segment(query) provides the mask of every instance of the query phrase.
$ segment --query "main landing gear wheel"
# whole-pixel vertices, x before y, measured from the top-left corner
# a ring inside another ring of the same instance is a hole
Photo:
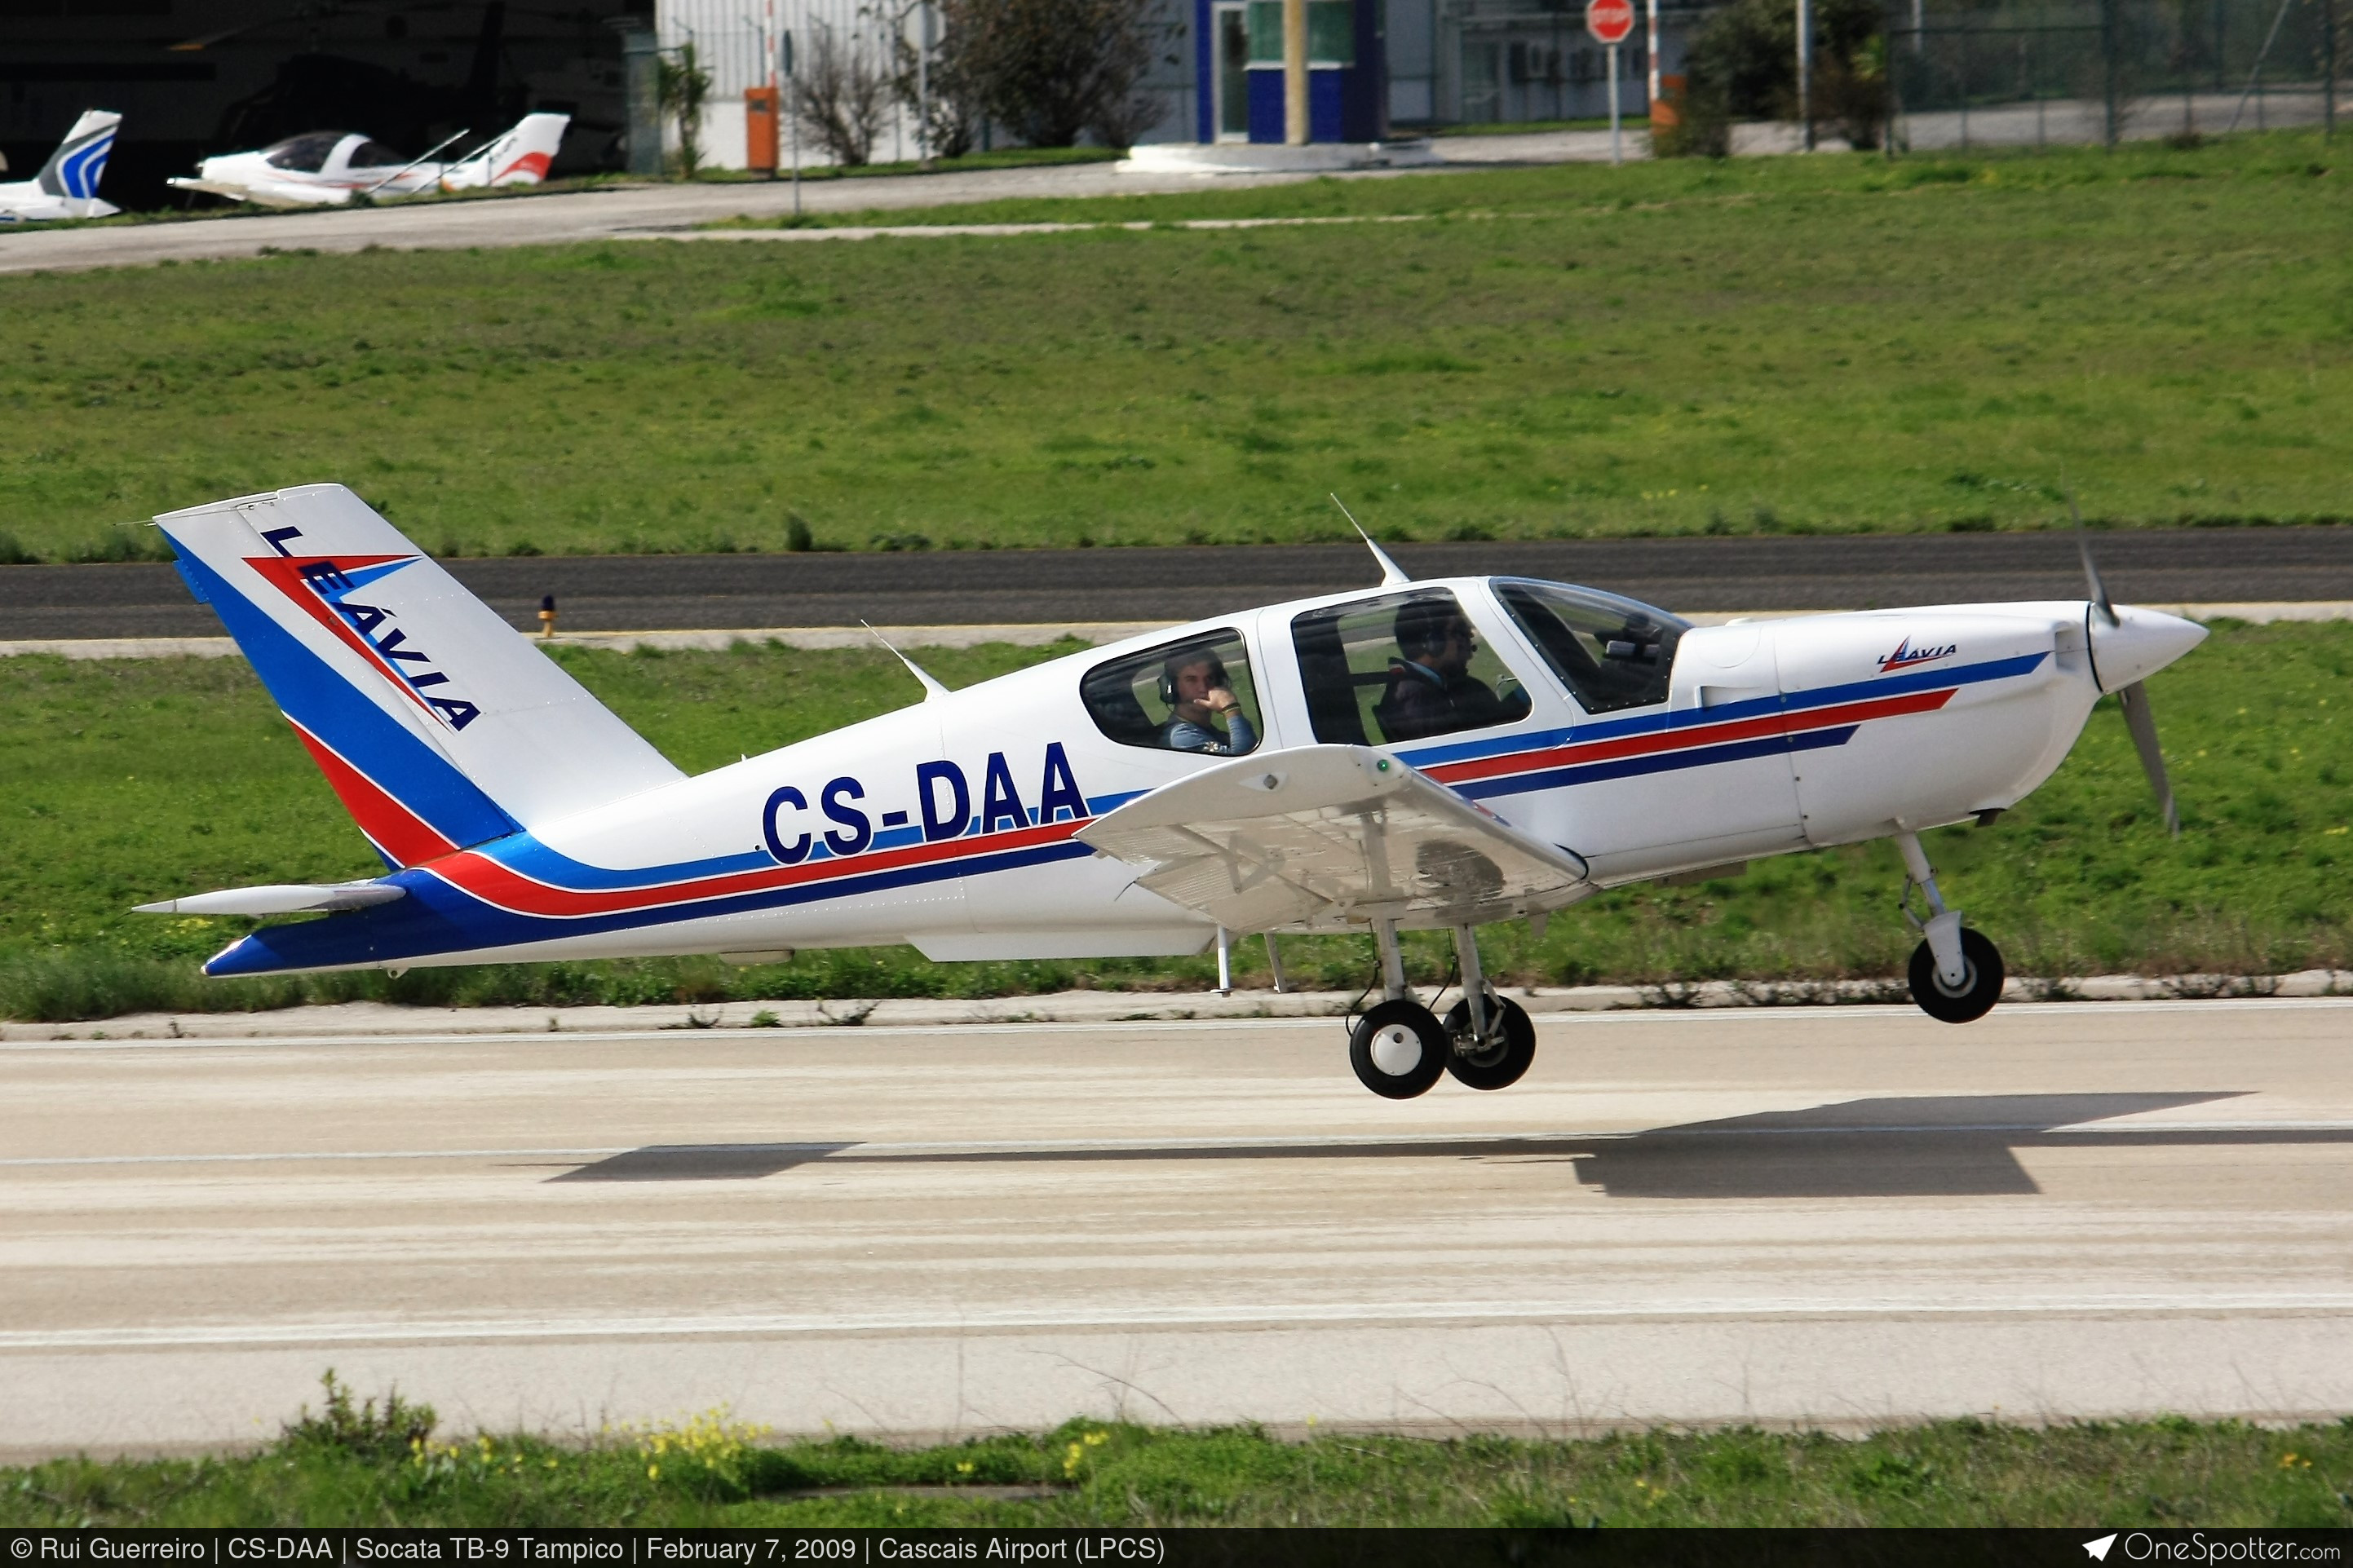
[[[1460,1082],[1477,1090],[1503,1089],[1520,1080],[1532,1064],[1535,1042],[1532,1023],[1522,1006],[1509,999],[1491,994],[1486,999],[1488,1035],[1484,1042],[1473,1038],[1468,999],[1456,1003],[1443,1021],[1451,1047],[1446,1069]]]
[[[1391,1000],[1374,1006],[1360,1017],[1351,1034],[1350,1062],[1360,1080],[1377,1094],[1394,1100],[1412,1099],[1428,1091],[1445,1072],[1452,1055],[1451,1042],[1430,1010],[1411,1000]]]
[[[1922,941],[1910,959],[1908,976],[1910,990],[1917,1005],[1932,1017],[1953,1025],[1972,1022],[1989,1011],[2000,997],[2005,979],[2004,963],[1994,943],[1976,931],[1965,928],[1959,932],[1965,968],[1961,986],[1948,989],[1939,973],[1930,943]]]

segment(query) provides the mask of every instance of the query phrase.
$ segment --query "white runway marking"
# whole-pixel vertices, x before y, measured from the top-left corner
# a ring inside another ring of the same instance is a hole
[[[2175,1137],[2314,1133],[2353,1135],[2353,1121],[2115,1121],[2054,1124],[2037,1122],[1699,1124],[1633,1130],[1485,1132],[1472,1131],[1224,1139],[1047,1141],[960,1142],[730,1142],[595,1147],[183,1153],[0,1158],[0,1169],[393,1161],[499,1161],[543,1158],[596,1160],[631,1153],[769,1154],[802,1157],[807,1163],[967,1156],[976,1158],[1101,1154],[1113,1156],[1261,1152],[1271,1155],[1426,1149],[1435,1158],[1468,1152],[1496,1155],[1552,1152],[1560,1145],[1670,1139],[1764,1139],[1902,1136]]]
[[[1274,1303],[1250,1306],[979,1312],[956,1317],[887,1313],[712,1318],[666,1317],[527,1321],[480,1320],[223,1325],[171,1329],[0,1331],[0,1352],[426,1342],[448,1341],[656,1340],[671,1338],[975,1334],[1029,1330],[1177,1330],[1235,1327],[1504,1321],[1555,1323],[1666,1322],[1715,1319],[1973,1319],[1992,1316],[2132,1316],[2221,1313],[2353,1314],[2353,1293],[2236,1292],[2211,1295],[2056,1295],[1984,1305],[1843,1297],[1702,1300],[1650,1307],[1525,1301]]]

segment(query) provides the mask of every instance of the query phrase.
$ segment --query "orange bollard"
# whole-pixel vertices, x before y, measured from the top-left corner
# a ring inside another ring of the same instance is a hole
[[[557,620],[556,604],[554,595],[543,595],[538,614],[543,637],[552,637],[554,633]]]

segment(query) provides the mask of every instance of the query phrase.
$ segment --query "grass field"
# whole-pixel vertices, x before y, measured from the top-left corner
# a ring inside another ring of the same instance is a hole
[[[2353,1423],[2282,1430],[2183,1420],[2028,1428],[1953,1421],[1854,1439],[1751,1430],[1631,1435],[1574,1442],[1472,1436],[1440,1441],[1341,1434],[1282,1443],[1253,1428],[1184,1432],[1075,1421],[1054,1432],[902,1451],[849,1439],[774,1445],[718,1412],[662,1429],[605,1433],[585,1447],[517,1436],[437,1437],[375,1410],[335,1423],[311,1416],[257,1455],[200,1460],[54,1462],[0,1473],[0,1525],[690,1525],[902,1526],[981,1525],[2016,1526],[2345,1528],[2353,1519]],[[1021,1497],[980,1496],[978,1488],[1020,1489]]]
[[[822,546],[867,549],[1336,538],[1330,489],[1388,538],[2042,527],[2059,514],[2063,468],[2094,516],[2120,524],[2337,520],[2353,516],[2353,257],[2348,179],[2316,136],[2279,132],[2183,152],[2154,147],[1882,163],[1867,155],[1520,170],[890,214],[894,224],[1017,217],[1407,216],[1423,221],[857,243],[621,244],[459,253],[361,253],[0,279],[13,366],[0,391],[0,559],[111,559],[154,552],[153,532],[125,526],[158,510],[305,480],[347,481],[437,553],[782,549],[797,513]]]
[[[733,969],[712,960],[510,966],[216,984],[194,967],[251,921],[129,915],[132,903],[221,887],[372,875],[379,867],[241,660],[91,661],[0,659],[0,1016],[65,1020],[155,1007],[235,1009],[362,996],[514,1005],[876,995],[1003,995],[1082,985],[1206,988],[1209,960],[930,963],[905,948],[802,953],[791,963]],[[2058,775],[1992,829],[1947,829],[1930,842],[1948,894],[2001,944],[2013,973],[2050,977],[2121,971],[2258,974],[2309,966],[2353,967],[2353,897],[2339,862],[2353,862],[2352,625],[2223,626],[2199,651],[2150,683],[2186,823],[2180,840],[2167,839],[2119,716],[2105,705]],[[1897,975],[1913,942],[1893,910],[1903,873],[1884,843],[1756,863],[1746,877],[1694,888],[1621,889],[1561,917],[1540,940],[1522,922],[1489,928],[1482,937],[1489,968],[1516,984],[1620,982],[1662,987],[1720,977],[1796,982]],[[911,701],[914,687],[887,654],[741,647],[727,653],[647,656],[557,649],[565,665],[682,767],[696,772]],[[1332,987],[1363,983],[1370,948],[1362,939],[1288,939],[1284,950],[1295,979]],[[940,678],[957,686],[1065,650],[996,647],[927,655]],[[1421,984],[1443,974],[1442,939],[1425,935],[1408,944]],[[1267,982],[1260,948],[1238,949],[1244,983]]]

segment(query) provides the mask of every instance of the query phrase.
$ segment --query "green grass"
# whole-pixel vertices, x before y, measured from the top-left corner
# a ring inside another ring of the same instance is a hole
[[[1885,1431],[1859,1439],[1741,1429],[1550,1441],[1472,1436],[1444,1441],[1339,1434],[1281,1442],[1252,1427],[1181,1432],[1076,1420],[1053,1432],[905,1450],[846,1438],[766,1446],[717,1412],[666,1432],[606,1433],[584,1447],[515,1436],[416,1440],[413,1406],[396,1423],[307,1421],[252,1456],[161,1461],[64,1459],[0,1473],[0,1525],[774,1525],[824,1526],[1069,1525],[1853,1526],[2345,1527],[2353,1521],[2353,1422],[2277,1430],[2177,1419],[2030,1428],[1960,1421]],[[1014,1499],[957,1493],[982,1487],[1023,1489]]]
[[[233,1010],[365,996],[439,1003],[699,1002],[770,997],[1005,995],[1078,986],[1206,989],[1208,959],[931,964],[906,948],[802,953],[792,963],[734,969],[711,959],[551,964],[208,983],[194,967],[251,921],[130,915],[131,904],[221,887],[372,875],[379,867],[242,662],[233,660],[90,661],[0,659],[0,1016],[67,1020],[157,1007]],[[2046,978],[2121,971],[2261,974],[2313,966],[2353,967],[2353,896],[2341,866],[2353,862],[2353,625],[2224,626],[2196,653],[2150,683],[2186,820],[2181,839],[2167,839],[2119,715],[2105,705],[2055,778],[1990,829],[1946,829],[1929,842],[1947,894],[2000,943],[2013,973]],[[1518,922],[1482,933],[1487,965],[1514,984],[1626,983],[1663,988],[1723,977],[1802,984],[1899,975],[1913,942],[1893,911],[1903,872],[1884,843],[1757,862],[1745,878],[1686,889],[1624,889],[1558,917],[1541,940]],[[682,767],[697,772],[906,703],[917,693],[887,653],[739,647],[733,652],[649,656],[557,649],[564,663]],[[1369,948],[1360,938],[1286,938],[1293,977],[1323,987],[1362,984]],[[930,650],[926,664],[958,686],[1071,648]],[[1414,972],[1427,984],[1444,973],[1443,939],[1424,933],[1408,942]],[[1267,983],[1260,947],[1238,949],[1242,983]]]
[[[1866,155],[1514,170],[1067,202],[1020,201],[887,214],[889,222],[1427,215],[1418,223],[808,244],[610,244],[454,253],[364,253],[0,278],[13,363],[0,392],[0,559],[115,558],[156,548],[132,522],[158,510],[301,481],[343,479],[434,552],[775,550],[797,511],[824,546],[1008,546],[1339,539],[1333,489],[1388,539],[2045,527],[2060,515],[2063,468],[2094,517],[2123,524],[2338,520],[2353,514],[2353,267],[2346,178],[2316,137],[2285,132],[2180,152],[2158,147],[1883,163]]]

